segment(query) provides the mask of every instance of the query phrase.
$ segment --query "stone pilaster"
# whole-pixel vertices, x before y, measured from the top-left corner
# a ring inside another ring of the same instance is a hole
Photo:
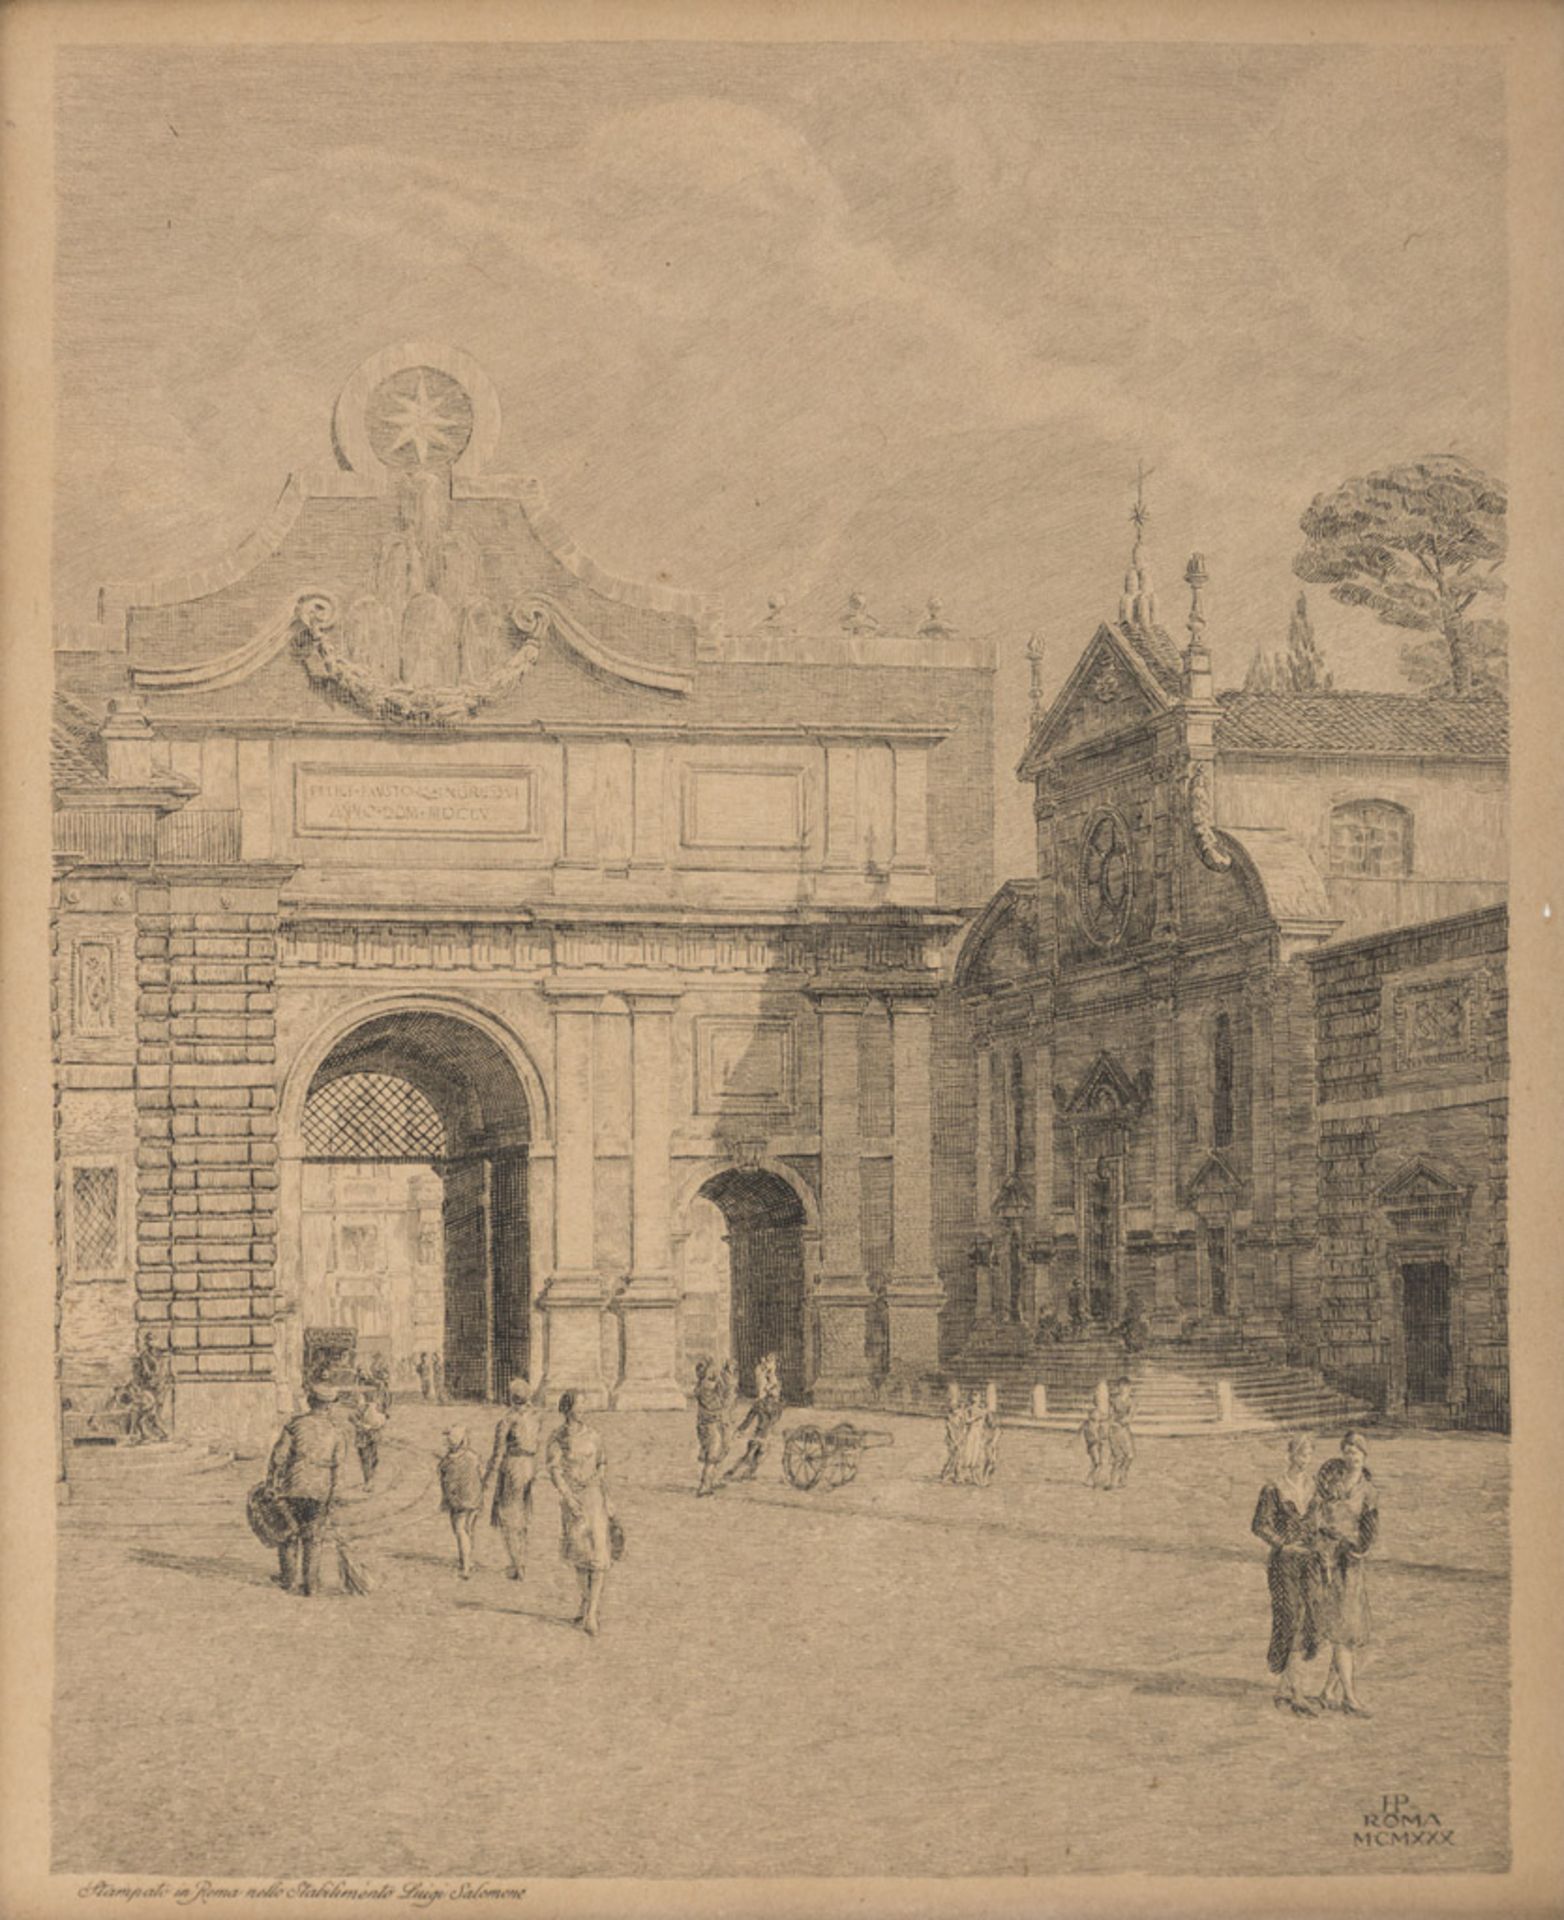
[[[1252,1230],[1255,1293],[1242,1296],[1240,1306],[1246,1312],[1274,1313],[1276,1252],[1274,1242],[1276,1218],[1275,1087],[1272,1028],[1277,982],[1273,973],[1253,974],[1247,984],[1251,1057],[1250,1102]]]
[[[1177,1288],[1177,1256],[1174,1246],[1178,1209],[1177,1109],[1180,1084],[1178,1054],[1177,1004],[1171,983],[1167,983],[1154,1003],[1153,1076],[1151,1121],[1153,1134],[1153,1251],[1154,1299],[1151,1318],[1158,1333],[1176,1333],[1180,1322]]]
[[[676,1378],[678,1293],[673,1279],[670,1242],[672,1026],[677,994],[633,994],[626,997],[631,1008],[632,1096],[631,1184],[632,1270],[619,1304],[624,1340],[624,1374],[613,1395],[614,1406],[627,1409],[682,1408],[686,1397]]]
[[[850,1405],[863,1401],[870,1389],[867,1342],[873,1298],[863,1271],[859,1056],[859,1028],[868,998],[863,992],[822,992],[815,995],[819,1009],[821,1076],[821,1274],[815,1297],[818,1330],[817,1369],[812,1398],[820,1405]]]
[[[569,995],[555,1002],[555,1124],[554,1265],[540,1300],[546,1327],[546,1390],[550,1397],[570,1388],[580,1393],[586,1406],[602,1407],[607,1401],[602,1364],[603,1287],[596,1266],[595,1215],[594,1028],[599,995]]]
[[[986,1326],[992,1322],[994,1313],[992,1269],[989,1252],[992,1234],[992,1208],[994,1193],[992,1127],[993,1112],[992,1047],[986,1035],[979,1040],[976,1053],[977,1100],[974,1136],[974,1211],[975,1241],[973,1258],[975,1293],[975,1325]]]
[[[894,1094],[894,1233],[892,1278],[886,1292],[892,1375],[914,1380],[938,1368],[938,1316],[945,1296],[934,1268],[932,1248],[932,1090],[931,1067],[934,1002],[930,994],[894,998],[891,1003]]]
[[[1052,1019],[1046,1011],[1038,1018],[1033,1037],[1034,1089],[1032,1137],[1034,1158],[1033,1179],[1033,1238],[1030,1254],[1033,1270],[1033,1322],[1050,1310],[1063,1314],[1067,1309],[1067,1302],[1054,1296],[1053,1274],[1055,1149],[1053,1083],[1054,1049]]]
[[[142,1316],[167,1328],[176,1384],[176,1417],[180,1433],[208,1435],[254,1453],[270,1442],[277,1412],[274,1364],[278,1216],[277,1081],[275,1032],[279,885],[287,869],[262,878],[249,867],[195,877],[171,874],[140,889],[137,939],[138,1291]]]

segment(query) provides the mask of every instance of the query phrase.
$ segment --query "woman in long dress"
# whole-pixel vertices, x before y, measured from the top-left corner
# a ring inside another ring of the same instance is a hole
[[[1353,1429],[1342,1438],[1340,1454],[1321,1467],[1307,1518],[1314,1538],[1306,1573],[1307,1601],[1319,1639],[1331,1647],[1331,1670],[1318,1703],[1356,1716],[1371,1717],[1355,1691],[1356,1652],[1370,1642],[1371,1616],[1364,1558],[1376,1541],[1379,1527],[1377,1493],[1366,1463],[1366,1443],[1361,1433]]]
[[[562,1393],[558,1410],[565,1418],[548,1443],[546,1458],[548,1473],[561,1499],[562,1557],[576,1569],[583,1601],[575,1622],[593,1637],[599,1632],[601,1599],[612,1558],[611,1518],[605,1483],[606,1457],[601,1436],[579,1415],[575,1391]]]
[[[1304,1716],[1313,1717],[1318,1709],[1305,1697],[1301,1664],[1316,1657],[1317,1639],[1307,1597],[1306,1580],[1312,1541],[1308,1516],[1314,1492],[1312,1439],[1304,1434],[1288,1441],[1286,1472],[1263,1486],[1253,1515],[1252,1532],[1271,1548],[1266,1569],[1272,1617],[1267,1666],[1277,1679],[1276,1705]]]
[[[966,1416],[966,1425],[961,1444],[959,1475],[960,1483],[974,1486],[985,1484],[986,1438],[989,1418],[985,1391],[974,1388],[969,1397]]]
[[[493,1447],[484,1482],[486,1495],[493,1488],[490,1523],[501,1532],[510,1562],[509,1577],[518,1582],[524,1578],[528,1530],[532,1511],[535,1458],[538,1446],[540,1415],[532,1400],[530,1382],[520,1377],[508,1382],[508,1407],[495,1428]]]

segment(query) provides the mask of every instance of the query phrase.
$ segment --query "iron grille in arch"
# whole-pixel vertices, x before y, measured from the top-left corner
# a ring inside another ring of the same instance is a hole
[[[445,1138],[441,1120],[429,1100],[411,1083],[395,1075],[367,1072],[338,1077],[309,1096],[302,1121],[306,1153],[309,1157],[336,1159],[433,1160],[445,1156]]]

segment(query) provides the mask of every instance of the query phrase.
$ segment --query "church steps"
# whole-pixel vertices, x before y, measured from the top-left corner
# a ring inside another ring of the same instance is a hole
[[[1101,1381],[1127,1376],[1133,1385],[1137,1433],[1199,1433],[1333,1425],[1372,1419],[1374,1410],[1332,1388],[1318,1373],[1240,1346],[1230,1336],[1206,1342],[1199,1351],[1183,1344],[1125,1355],[1121,1344],[1096,1341],[1024,1351],[1013,1341],[1002,1352],[971,1347],[947,1368],[943,1377],[969,1391],[994,1385],[1002,1419],[1064,1430],[1080,1425]],[[1032,1413],[1034,1384],[1045,1388],[1046,1412],[1040,1419]],[[1225,1420],[1219,1407],[1219,1382],[1231,1393]]]

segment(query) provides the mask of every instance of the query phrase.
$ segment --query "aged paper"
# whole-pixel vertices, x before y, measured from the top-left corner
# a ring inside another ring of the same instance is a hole
[[[552,1913],[1560,1912],[1556,1290],[1557,603],[1560,13],[1548,6],[1278,7],[1189,8],[11,6],[5,58],[5,1912],[522,1909]]]

